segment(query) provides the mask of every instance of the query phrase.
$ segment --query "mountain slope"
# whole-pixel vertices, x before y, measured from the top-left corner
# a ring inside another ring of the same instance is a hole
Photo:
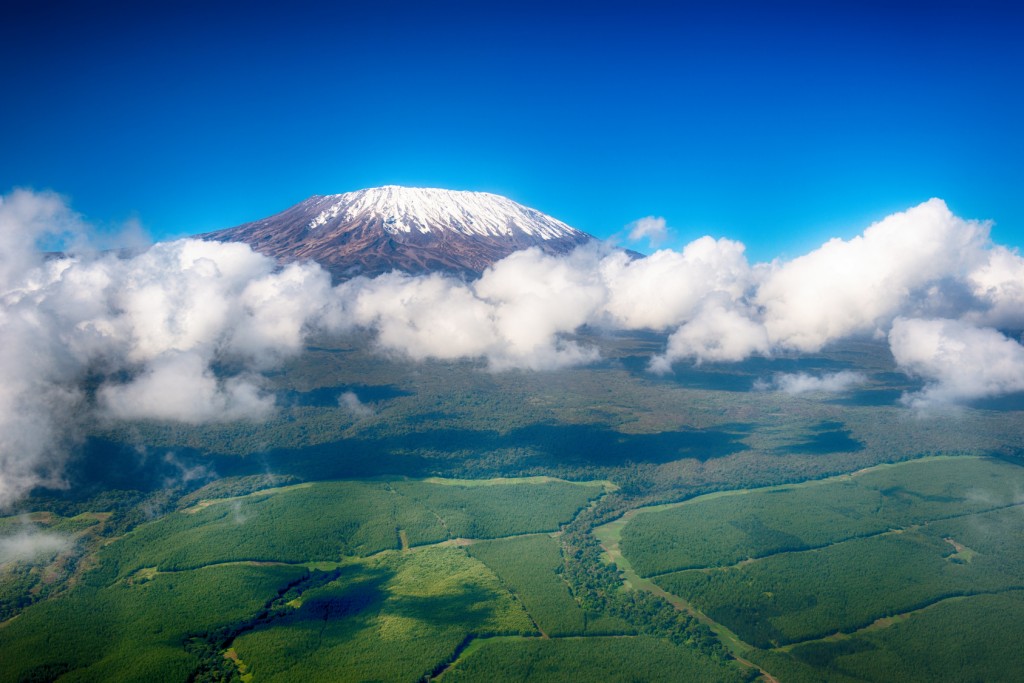
[[[306,259],[316,260],[339,279],[398,270],[416,274],[437,271],[453,272],[469,276],[478,275],[489,265],[515,251],[535,246],[547,253],[564,253],[595,238],[540,212],[494,194],[436,189],[387,186],[336,195],[314,196],[272,217],[200,236],[206,239],[247,242],[257,251],[285,262]]]

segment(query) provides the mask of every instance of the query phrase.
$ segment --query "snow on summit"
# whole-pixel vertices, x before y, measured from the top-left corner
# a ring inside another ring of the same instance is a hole
[[[310,222],[308,228],[315,229],[334,219],[346,221],[373,216],[383,219],[383,228],[391,233],[410,232],[430,233],[435,230],[449,230],[468,235],[493,236],[510,236],[516,231],[545,240],[580,235],[579,231],[556,219],[495,194],[430,188],[413,188],[390,185],[342,194],[311,198],[324,207]]]

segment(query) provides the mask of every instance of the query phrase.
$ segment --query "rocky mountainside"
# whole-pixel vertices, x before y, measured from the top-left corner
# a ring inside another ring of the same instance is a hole
[[[474,278],[489,265],[515,251],[535,246],[548,253],[564,253],[595,238],[540,212],[495,194],[437,189],[386,186],[337,195],[314,196],[274,216],[200,236],[206,239],[247,242],[257,251],[285,262],[307,259],[316,260],[340,280],[360,275],[374,276],[394,269],[415,274],[437,271],[452,272]]]

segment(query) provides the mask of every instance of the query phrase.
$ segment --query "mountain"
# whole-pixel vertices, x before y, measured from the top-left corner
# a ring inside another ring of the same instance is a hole
[[[339,280],[361,275],[374,276],[394,269],[415,274],[437,271],[452,272],[472,277],[480,274],[487,266],[518,250],[536,246],[546,253],[565,253],[596,238],[542,213],[495,194],[439,189],[387,186],[334,195],[316,195],[271,217],[200,236],[205,239],[246,242],[259,252],[285,262],[307,259],[316,260]]]

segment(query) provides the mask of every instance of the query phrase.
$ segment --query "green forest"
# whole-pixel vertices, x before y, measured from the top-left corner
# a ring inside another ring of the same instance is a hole
[[[110,421],[89,431],[70,473],[88,484],[74,489],[39,489],[0,522],[0,544],[31,539],[34,555],[0,561],[0,681],[591,681],[761,681],[1020,680],[1024,674],[1013,647],[1022,639],[1024,441],[1018,411],[966,408],[941,420],[912,418],[895,402],[907,379],[894,373],[883,347],[854,341],[799,361],[782,357],[650,374],[642,363],[657,343],[646,337],[593,335],[607,362],[571,371],[493,373],[473,362],[411,364],[375,356],[358,341],[319,340],[272,379],[279,407],[268,423],[185,424]],[[827,400],[754,390],[755,383],[774,371],[832,371],[856,366],[870,378],[856,395]],[[356,416],[338,403],[341,392],[354,392],[368,409]]]

